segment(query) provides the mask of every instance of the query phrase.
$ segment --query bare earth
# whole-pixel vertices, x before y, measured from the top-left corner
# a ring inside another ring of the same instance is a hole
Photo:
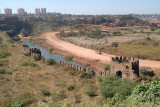
[[[114,57],[114,55],[106,54],[107,53],[102,53],[102,55],[97,54],[96,55],[95,50],[83,48],[84,47],[80,47],[70,43],[60,40],[56,35],[58,32],[50,32],[42,34],[42,38],[45,39],[46,43],[51,46],[52,46],[57,49],[61,51],[59,51],[63,56],[65,53],[69,53],[75,57],[77,57],[81,59],[82,59],[86,60],[81,62],[86,63],[84,62],[88,60],[92,61],[95,63],[93,64],[92,63],[92,67],[94,65],[96,66],[97,64],[98,66],[101,65],[97,63],[105,64],[109,64],[110,62],[111,57]],[[149,67],[159,69],[160,67],[160,62],[158,61],[142,60],[140,58],[140,66],[143,67]],[[95,62],[93,61],[97,61],[98,62]],[[97,68],[99,67],[95,67]]]

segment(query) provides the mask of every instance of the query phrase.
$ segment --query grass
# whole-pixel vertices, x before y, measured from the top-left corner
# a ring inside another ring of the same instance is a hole
[[[144,39],[144,41],[139,41],[135,42],[135,41],[122,44],[115,48],[116,47],[108,47],[104,49],[104,52],[117,55],[130,56],[139,57],[137,58],[146,59],[150,59],[160,61],[160,55],[159,57],[160,49],[159,51],[160,46],[156,43],[159,43],[160,41],[151,41],[151,40],[148,42],[147,43]]]
[[[11,55],[11,53],[7,52],[0,52],[0,58],[6,58],[6,57]]]
[[[16,99],[15,100],[13,104],[14,105],[26,106],[32,104],[36,99],[33,94],[27,93],[25,93],[21,95]]]
[[[9,39],[8,38],[4,36],[3,41],[4,42],[5,42],[7,47],[3,48],[0,49],[1,52],[8,52],[8,51],[13,54],[9,57],[6,57],[5,60],[0,59],[2,66],[2,71],[7,71],[3,74],[0,74],[0,84],[1,88],[0,95],[0,106],[5,107],[10,107],[14,105],[25,106],[29,107],[32,106],[37,106],[41,107],[45,105],[48,107],[49,106],[60,106],[58,107],[65,106],[79,106],[81,107],[86,106],[95,107],[100,106],[104,106],[104,101],[106,101],[99,92],[100,92],[101,86],[104,86],[103,81],[104,83],[104,78],[99,78],[99,79],[92,77],[95,75],[91,72],[87,72],[83,77],[85,78],[81,78],[82,72],[77,72],[77,71],[73,69],[63,67],[55,64],[53,66],[49,66],[44,62],[46,61],[35,61],[33,57],[26,57],[19,47],[11,47],[12,43],[7,42],[5,41]],[[31,66],[31,62],[39,66],[36,67],[28,67]],[[89,96],[93,96],[95,94],[99,96],[94,98],[92,97],[87,97],[89,94]],[[24,63],[25,61],[24,66],[19,66]],[[90,88],[87,87],[90,86],[94,86]],[[8,75],[8,73],[12,74],[13,75]],[[91,79],[87,79],[90,78],[91,76]]]
[[[1,68],[3,69],[0,69],[0,74],[5,74],[6,73],[5,69]]]
[[[26,66],[36,67],[37,66],[35,63],[29,62],[24,62],[20,65],[23,66],[27,67]]]
[[[50,89],[43,87],[45,88],[41,88],[40,90],[44,96],[50,96],[51,94],[49,90]]]
[[[75,89],[75,85],[71,84],[68,84],[66,87],[68,91],[71,91]]]

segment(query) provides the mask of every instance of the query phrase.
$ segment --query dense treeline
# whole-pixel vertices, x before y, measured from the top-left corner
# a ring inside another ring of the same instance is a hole
[[[12,37],[16,35],[21,32],[22,36],[38,35],[44,32],[55,30],[63,26],[71,26],[79,24],[83,24],[102,25],[113,27],[118,27],[137,26],[149,26],[153,29],[151,30],[155,30],[157,26],[158,25],[154,23],[150,24],[149,22],[145,21],[143,21],[131,15],[112,16],[105,16],[101,15],[97,16],[81,16],[69,15],[55,14],[51,15],[47,15],[42,17],[27,17],[23,18],[13,17],[0,17],[0,30],[4,30],[7,31],[7,34]]]
[[[18,19],[18,17],[0,17],[0,30],[3,31],[7,31],[6,34],[7,34],[11,37],[13,37],[21,31],[23,27],[23,22]]]

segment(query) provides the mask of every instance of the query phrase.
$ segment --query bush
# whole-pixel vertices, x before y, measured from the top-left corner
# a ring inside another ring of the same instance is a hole
[[[3,66],[8,63],[8,60],[1,60],[0,63],[0,67]]]
[[[56,63],[54,59],[47,59],[47,65],[52,65]]]
[[[40,61],[41,60],[41,56],[39,54],[34,56],[35,61]]]
[[[36,67],[37,65],[34,63],[30,63],[31,68],[32,67]]]
[[[110,65],[107,64],[103,66],[104,69],[108,71],[110,70]]]
[[[116,42],[114,42],[110,45],[113,47],[118,47],[119,44]]]
[[[136,85],[137,84],[133,81],[127,80],[128,79],[123,79],[119,77],[118,77],[115,75],[110,75],[109,77],[108,75],[102,83],[102,85],[103,85],[101,89],[101,93],[104,98],[111,98],[115,96],[117,94],[119,95],[121,100],[127,99],[125,98],[131,94],[131,92]]]
[[[66,87],[68,91],[70,91],[74,90],[75,86],[72,84],[68,84]]]
[[[44,96],[50,96],[52,94],[50,93],[48,88],[41,88],[40,90]]]
[[[52,95],[53,102],[54,101],[56,101],[61,100],[60,95],[61,94],[57,91],[53,91],[51,95]]]
[[[122,35],[121,32],[113,32],[112,35],[115,36],[121,36]]]
[[[143,85],[144,84],[137,85],[134,89],[131,95],[128,99],[128,101],[134,101],[138,103],[141,102],[148,102],[156,104],[158,104],[160,100],[160,81],[153,81],[155,82],[151,82]]]
[[[91,86],[90,86],[86,88],[85,93],[87,95],[90,97],[94,97],[97,96],[95,87]]]
[[[15,47],[15,45],[11,45],[11,47]]]
[[[30,56],[29,51],[28,53],[24,53],[25,56]]]
[[[146,40],[151,41],[151,38],[150,37],[146,37]]]
[[[12,55],[8,52],[0,52],[0,58],[7,58],[5,57]]]
[[[85,78],[88,79],[92,78],[95,74],[93,71],[87,70],[89,71],[84,72],[86,71],[82,72],[81,73],[81,78]]]
[[[63,58],[68,61],[72,61],[73,57],[74,56],[67,56]]]
[[[33,103],[36,99],[33,94],[27,93],[20,95],[14,102],[14,103],[18,104],[23,107]]]
[[[24,62],[20,65],[23,66],[29,66],[29,63],[28,62]]]
[[[153,43],[153,46],[158,46],[160,44],[156,42],[157,43]]]
[[[23,66],[28,66],[35,67],[38,66],[34,63],[30,62],[24,62],[20,65]]]
[[[0,69],[0,74],[5,74],[6,73],[5,69]]]

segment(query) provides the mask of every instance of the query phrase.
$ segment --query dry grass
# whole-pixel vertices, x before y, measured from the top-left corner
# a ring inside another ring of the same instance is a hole
[[[8,72],[4,74],[0,74],[0,102],[0,106],[6,106],[12,104],[16,101],[26,100],[25,104],[26,103],[33,103],[33,105],[37,105],[38,101],[42,101],[47,100],[47,97],[42,94],[40,90],[41,89],[45,87],[47,87],[50,93],[54,92],[55,91],[62,92],[62,97],[64,93],[65,95],[66,93],[66,99],[68,104],[76,104],[75,99],[76,99],[75,95],[79,95],[81,101],[79,102],[84,104],[89,102],[90,98],[85,95],[84,92],[84,88],[90,84],[93,85],[97,86],[95,83],[95,78],[91,79],[80,79],[80,74],[75,75],[71,75],[70,71],[72,70],[68,69],[67,69],[58,65],[49,66],[45,63],[41,61],[34,61],[33,57],[25,56],[24,55],[24,54],[19,47],[15,46],[16,47],[11,47],[11,43],[6,42],[9,38],[4,37],[4,33],[0,33],[1,36],[3,36],[4,40],[3,44],[6,44],[8,48],[4,47],[0,47],[0,51],[8,51],[12,54],[4,59],[0,59],[0,61],[3,60],[7,60],[8,62],[2,67]],[[67,87],[62,87],[56,84],[65,84],[65,86],[67,86],[70,84],[74,84],[74,90],[70,91],[68,91]],[[32,62],[36,64],[37,65],[36,67],[26,66],[27,67],[23,66],[20,65],[24,62]],[[27,96],[28,99],[24,99],[24,96]],[[96,99],[92,99],[93,102],[96,102]],[[32,97],[34,98],[29,98]]]

